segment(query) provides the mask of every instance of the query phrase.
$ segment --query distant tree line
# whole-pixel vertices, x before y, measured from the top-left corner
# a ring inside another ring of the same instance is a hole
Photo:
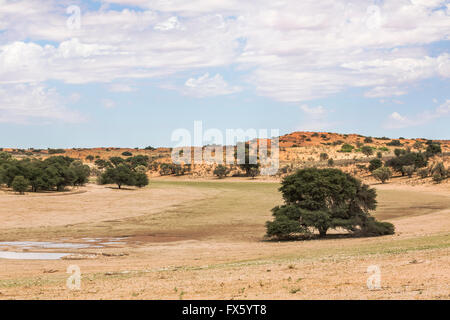
[[[12,187],[15,191],[22,193],[29,190],[33,192],[44,191],[63,191],[68,186],[81,186],[88,182],[90,174],[90,170],[89,166],[85,165],[80,161],[64,156],[53,156],[44,160],[27,158],[20,160],[14,159],[9,153],[0,152],[0,183],[8,187]]]

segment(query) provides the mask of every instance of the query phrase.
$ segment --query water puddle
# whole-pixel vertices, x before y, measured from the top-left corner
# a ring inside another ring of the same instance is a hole
[[[71,254],[69,253],[55,253],[27,252],[18,252],[4,251],[0,251],[0,259],[10,259],[31,260],[58,260],[65,256],[67,256]]]
[[[45,249],[68,249],[72,250],[96,248],[103,248],[106,246],[115,246],[123,244],[125,238],[84,238],[77,242],[59,242],[37,241],[8,241],[0,242],[0,259],[41,260],[57,260],[69,255],[73,255],[73,252],[68,253],[62,252],[31,252]],[[22,250],[22,252],[18,251],[13,250]],[[65,241],[69,239],[61,239]]]
[[[19,247],[25,249],[41,248],[44,249],[79,249],[93,247],[93,246],[89,244],[73,243],[66,243],[46,242],[24,241],[12,241],[10,242],[0,242],[0,247],[4,246],[8,246]]]

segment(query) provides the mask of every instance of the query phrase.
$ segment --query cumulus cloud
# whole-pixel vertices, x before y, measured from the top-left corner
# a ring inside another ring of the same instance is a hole
[[[438,118],[443,117],[450,115],[450,100],[446,100],[446,101],[435,109],[431,111],[426,111],[411,117],[404,116],[397,112],[393,112],[388,118],[386,125],[387,128],[396,129],[424,125]]]
[[[223,78],[220,74],[210,77],[209,73],[205,73],[205,74],[197,78],[189,78],[185,83],[183,92],[188,95],[191,95],[199,97],[203,97],[223,95],[227,95],[235,93],[241,91],[241,88],[237,86],[230,86]]]
[[[386,0],[374,6],[371,2],[353,0],[295,1],[280,2],[265,0],[238,1],[234,0],[170,0],[143,1],[135,0],[105,0],[101,2],[135,6],[141,9],[110,10],[107,5],[95,10],[82,7],[81,29],[73,30],[65,26],[68,18],[63,2],[52,0],[36,1],[16,0],[0,0],[0,83],[29,83],[56,79],[69,83],[109,82],[122,79],[151,78],[163,77],[212,68],[234,66],[245,74],[244,80],[248,81],[259,94],[281,101],[299,102],[329,96],[354,87],[366,88],[366,97],[397,96],[407,92],[410,85],[420,80],[437,77],[450,78],[450,57],[448,53],[429,54],[425,47],[430,44],[450,39],[450,10],[446,0]],[[228,92],[234,86],[228,85],[224,92]]]
[[[50,123],[56,121],[60,121],[72,123],[82,122],[86,119],[78,113],[68,109],[67,105],[73,97],[64,98],[53,88],[49,88],[45,86],[37,84],[9,84],[0,86],[0,122],[25,123],[31,123],[35,124]]]
[[[331,111],[325,109],[323,106],[311,107],[305,104],[300,106],[300,110],[301,109],[305,115],[300,125],[297,129],[304,131],[316,131],[325,130],[333,127],[337,123],[329,121],[328,116]]]

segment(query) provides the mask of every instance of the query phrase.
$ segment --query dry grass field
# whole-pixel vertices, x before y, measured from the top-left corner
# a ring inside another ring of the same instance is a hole
[[[152,180],[147,188],[121,190],[92,184],[61,194],[15,195],[6,191],[0,192],[0,240],[3,251],[24,253],[35,252],[72,253],[59,260],[20,260],[0,259],[0,299],[359,299],[450,299],[450,189],[448,184],[437,186],[410,186],[401,184],[400,180],[384,185],[374,185],[378,192],[379,207],[375,214],[377,218],[395,223],[396,235],[371,238],[349,238],[334,234],[323,240],[288,242],[264,242],[265,222],[271,218],[270,209],[281,202],[277,181],[262,181],[236,178],[191,180],[180,178],[158,178]],[[80,245],[80,248],[26,248],[10,241],[42,241]],[[82,273],[81,289],[72,291],[66,287],[68,265],[78,265]],[[368,278],[367,267],[377,265],[381,272],[381,289],[369,290],[366,284]]]

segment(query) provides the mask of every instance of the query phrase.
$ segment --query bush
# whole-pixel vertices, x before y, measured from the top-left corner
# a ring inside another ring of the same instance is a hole
[[[428,163],[428,159],[425,154],[421,153],[417,153],[411,152],[412,153],[407,153],[398,157],[394,158],[391,159],[386,162],[386,166],[391,167],[394,171],[402,173],[402,177],[406,173],[402,170],[404,166],[409,166],[414,164],[415,168],[419,168],[426,167]]]
[[[335,159],[332,158],[328,159],[328,166],[334,166],[334,160]]]
[[[385,167],[381,167],[373,171],[373,175],[376,179],[380,181],[384,184],[385,182],[391,178],[392,174],[391,170],[389,168]]]
[[[382,159],[382,156],[383,158],[382,152],[377,152],[377,157],[378,159]]]
[[[430,169],[432,176],[434,182],[439,183],[446,179],[448,176],[448,170],[447,170],[442,162],[438,162]]]
[[[442,153],[442,149],[440,144],[438,143],[433,142],[429,142],[427,147],[426,152],[427,156],[430,157],[434,156],[434,155]]]
[[[124,156],[132,156],[132,153],[128,151],[126,151],[121,154]]]
[[[368,146],[364,146],[361,148],[361,152],[368,157],[369,156],[373,155],[373,151],[374,152],[372,147]]]
[[[30,184],[30,182],[22,176],[16,176],[13,181],[11,187],[12,185],[13,190],[20,193],[20,194],[24,194],[24,193],[28,188]]]
[[[327,153],[321,153],[320,156],[320,160],[324,161],[328,159],[328,157],[329,157]]]
[[[402,168],[402,172],[408,176],[408,177],[412,177],[413,173],[415,172],[415,168],[414,165],[409,165],[407,166],[403,166]]]
[[[400,149],[396,148],[394,151],[395,156],[399,157],[400,156],[406,154],[406,150],[402,149]]]
[[[390,146],[402,146],[403,144],[398,140],[393,140],[389,142],[385,145]]]
[[[355,147],[349,144],[343,144],[341,148],[342,149],[338,151],[342,152],[346,152],[347,153],[352,152],[352,151],[354,148]]]
[[[94,156],[90,155],[88,155],[88,157],[87,155],[85,159],[89,161],[93,161],[94,160]]]
[[[427,168],[422,168],[418,170],[418,175],[423,179],[428,177],[429,175],[429,169]]]
[[[371,137],[367,137],[364,139],[364,143],[373,143],[373,139]]]
[[[66,152],[64,149],[50,149],[49,147],[48,152],[48,154],[62,154]]]
[[[378,159],[374,159],[370,161],[369,167],[369,171],[372,172],[379,168],[383,166],[383,162],[380,159],[376,158]]]
[[[413,148],[417,149],[418,150],[422,148],[423,147],[423,143],[419,141],[417,141],[413,144]]]
[[[215,169],[213,173],[215,175],[220,179],[222,179],[228,175],[230,171],[229,170],[226,166],[222,165],[218,165]]]
[[[96,159],[94,163],[100,170],[110,167],[112,167],[112,165],[109,161],[102,159],[98,159],[97,160]]]

